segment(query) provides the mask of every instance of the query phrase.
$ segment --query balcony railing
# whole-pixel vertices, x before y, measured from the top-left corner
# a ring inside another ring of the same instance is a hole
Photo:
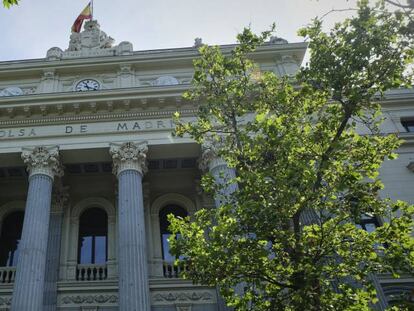
[[[178,263],[178,265],[175,265],[174,262],[163,261],[163,273],[164,277],[169,278],[179,278],[181,277],[181,273],[185,271],[188,271],[188,267],[183,263]]]
[[[9,284],[14,282],[15,278],[16,271],[16,267],[0,267],[0,284]]]
[[[77,264],[76,276],[76,280],[81,281],[96,281],[103,280],[107,279],[108,271],[107,273],[107,268],[106,264],[79,264],[78,266]]]

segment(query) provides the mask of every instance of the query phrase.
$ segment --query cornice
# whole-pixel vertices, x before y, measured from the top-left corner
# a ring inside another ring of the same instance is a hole
[[[166,67],[187,64],[192,67],[192,60],[200,55],[198,49],[192,48],[161,49],[159,50],[135,51],[132,55],[110,56],[93,57],[69,59],[54,61],[47,60],[46,58],[41,59],[21,60],[0,62],[0,80],[4,76],[6,80],[10,74],[15,75],[26,75],[43,72],[45,70],[53,69],[57,71],[65,71],[74,69],[95,67],[111,67],[118,66],[123,63],[127,63],[133,65],[137,65],[141,68],[144,66],[161,66]],[[266,44],[258,48],[252,55],[253,60],[258,57],[262,59],[267,57],[272,61],[275,54],[294,53],[302,60],[308,45],[307,43],[302,42],[300,43],[278,44]],[[236,45],[222,45],[220,46],[224,53],[229,53]]]
[[[189,84],[179,84],[181,85],[163,86],[147,86],[128,88],[118,88],[87,92],[66,92],[56,93],[34,94],[25,95],[10,97],[0,97],[0,108],[15,106],[19,104],[30,105],[42,103],[43,104],[53,104],[71,102],[69,103],[95,100],[96,101],[101,99],[104,100],[127,99],[134,99],[138,97],[156,98],[164,96],[173,96],[180,95],[191,87]]]
[[[79,92],[44,94],[31,95],[8,98],[0,98],[0,127],[7,127],[43,124],[64,123],[107,120],[116,119],[132,119],[153,118],[170,116],[176,111],[182,111],[186,114],[193,114],[195,107],[193,103],[182,101],[182,93],[189,89],[190,85],[173,85],[175,86],[147,87],[139,87],[124,89],[117,89],[88,92]]]

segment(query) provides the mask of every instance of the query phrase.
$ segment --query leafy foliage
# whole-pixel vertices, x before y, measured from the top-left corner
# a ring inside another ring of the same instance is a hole
[[[171,228],[180,238],[170,240],[174,254],[185,256],[190,269],[184,276],[200,283],[219,287],[227,303],[239,310],[369,310],[377,301],[375,289],[371,282],[371,276],[376,273],[391,273],[396,277],[403,272],[412,273],[414,260],[414,241],[412,237],[414,207],[403,202],[380,198],[379,193],[383,187],[378,172],[382,162],[397,157],[393,152],[401,143],[395,135],[381,135],[379,127],[382,120],[378,99],[390,88],[410,87],[412,82],[409,67],[413,60],[412,38],[407,26],[406,14],[386,11],[382,3],[372,7],[364,0],[358,2],[358,15],[337,24],[328,34],[322,31],[321,22],[316,20],[308,27],[300,30],[300,34],[310,40],[310,64],[294,77],[277,77],[274,73],[262,71],[250,58],[266,41],[271,32],[255,35],[247,28],[237,37],[239,44],[229,53],[223,53],[219,47],[204,46],[200,48],[201,57],[195,61],[193,89],[184,96],[199,106],[196,122],[181,122],[177,113],[176,135],[189,135],[198,142],[212,144],[217,154],[236,170],[238,176],[219,186],[210,173],[203,177],[203,188],[214,196],[223,195],[222,188],[237,182],[239,190],[227,194],[218,208],[199,210],[192,221],[170,217]],[[367,232],[356,226],[364,214],[389,220],[372,232]]]
[[[19,1],[20,0],[3,0],[3,6],[7,8],[9,8],[13,5],[17,5]]]

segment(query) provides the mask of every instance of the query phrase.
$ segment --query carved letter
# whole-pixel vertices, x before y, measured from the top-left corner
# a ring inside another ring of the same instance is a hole
[[[140,127],[138,122],[135,122],[133,128],[133,130],[139,130],[142,128]]]
[[[65,133],[68,134],[73,132],[73,127],[71,126],[66,126],[66,128]]]
[[[154,127],[153,126],[152,122],[148,121],[146,122],[145,123],[145,127],[146,129],[150,129]]]
[[[117,131],[120,131],[121,129],[124,130],[128,130],[127,123],[119,123],[117,129]]]
[[[157,121],[157,128],[165,128],[165,126],[163,122],[164,121]]]
[[[1,132],[0,130],[0,138],[5,137],[6,136],[6,132],[2,130]]]
[[[8,133],[8,137],[16,137],[12,134],[12,130],[9,130]]]
[[[18,136],[21,137],[25,135],[25,129],[20,129]]]
[[[29,136],[36,136],[37,135],[35,131],[35,129],[31,129],[30,134],[29,132]]]
[[[81,125],[80,128],[80,132],[82,133],[86,133],[87,131],[87,125]]]

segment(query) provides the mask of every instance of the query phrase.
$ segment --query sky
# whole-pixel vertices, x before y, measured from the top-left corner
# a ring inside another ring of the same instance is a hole
[[[234,43],[236,34],[249,25],[256,32],[267,30],[274,21],[277,28],[276,35],[284,38],[291,42],[300,42],[304,39],[297,36],[297,30],[310,22],[312,18],[323,15],[333,9],[342,9],[355,7],[355,0],[160,0],[144,1],[140,0],[94,0],[94,18],[98,20],[102,30],[119,42],[126,41],[132,42],[135,50],[145,50],[193,46],[195,37],[201,37],[206,44],[227,44]],[[56,46],[65,50],[68,46],[71,26],[76,18],[89,1],[85,0],[21,0],[20,4],[10,9],[0,8],[0,61],[43,58],[49,48]],[[349,12],[334,12],[324,18],[327,30],[336,21],[343,19]]]

